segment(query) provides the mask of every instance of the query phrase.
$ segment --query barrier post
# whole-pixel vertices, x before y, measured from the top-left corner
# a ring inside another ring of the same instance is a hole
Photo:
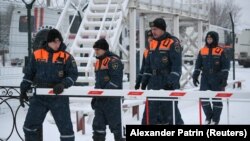
[[[145,103],[146,111],[145,110],[146,113],[146,125],[149,125],[149,107],[148,96],[146,99],[146,105]]]
[[[173,110],[173,125],[177,124],[176,123],[175,114],[175,100],[172,100],[172,104],[173,108],[172,106]]]
[[[230,124],[229,113],[229,99],[227,99],[226,103],[227,101],[227,124],[229,125]]]
[[[201,126],[202,124],[202,110],[201,99],[199,99],[199,105],[198,103],[199,108],[198,106],[199,110],[199,121]]]
[[[123,124],[123,110],[122,112],[123,107],[122,102],[123,104],[123,97],[120,97],[120,105],[121,119],[121,130],[122,138],[125,138],[126,134],[124,131]]]

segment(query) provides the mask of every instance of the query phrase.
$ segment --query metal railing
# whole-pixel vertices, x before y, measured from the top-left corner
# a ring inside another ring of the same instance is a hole
[[[176,0],[172,0],[168,1],[164,0],[157,0],[159,1],[153,0],[136,0],[141,7],[139,7],[139,9],[152,10],[150,11],[164,12],[181,15],[181,16],[197,18],[198,19],[208,19],[208,12],[206,11],[209,11],[209,3],[207,0],[203,0],[199,2],[193,3],[191,2],[193,1],[185,1],[181,0],[180,2]]]
[[[73,3],[75,2],[71,0],[67,0],[67,1],[59,18],[55,28],[60,30],[61,31],[63,35],[65,40],[64,42],[66,43],[70,42],[67,40],[69,40],[70,30],[77,16],[79,16],[80,21],[81,20],[83,15],[84,15],[84,8],[85,10],[88,5],[88,1],[86,0],[82,2],[82,0],[78,0],[78,3]],[[68,16],[66,15],[70,13],[73,14],[72,20],[70,22],[68,26],[69,27],[64,27],[65,21],[67,21]],[[74,9],[74,12],[72,12],[72,9]]]
[[[1,137],[0,135],[0,141],[8,141],[10,139],[14,132],[15,131],[20,139],[23,141],[24,141],[23,137],[21,136],[20,132],[17,127],[17,115],[20,109],[21,105],[19,104],[17,105],[19,106],[15,107],[12,105],[11,105],[10,101],[15,100],[17,100],[19,103],[20,92],[20,91],[19,87],[13,86],[0,86],[0,112],[3,105],[6,104],[8,109],[9,109],[12,117],[11,118],[13,122],[13,124],[11,126],[11,130],[7,137]],[[26,106],[30,106],[29,105],[26,101]],[[3,127],[1,130],[3,131]]]

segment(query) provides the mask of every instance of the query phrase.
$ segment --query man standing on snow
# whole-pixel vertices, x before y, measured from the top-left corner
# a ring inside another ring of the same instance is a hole
[[[200,90],[203,91],[207,90],[218,91],[223,91],[225,88],[227,84],[228,75],[230,67],[230,62],[223,48],[222,48],[218,46],[219,36],[217,32],[211,31],[207,33],[205,40],[206,44],[205,45],[199,52],[195,65],[195,69],[193,73],[193,84],[197,87],[199,83],[198,78],[200,74],[201,70],[202,72],[201,77],[201,81]],[[218,100],[211,103],[213,103],[213,107],[211,107],[211,104],[206,97],[203,99],[200,100],[207,100],[201,102],[202,104],[203,110],[206,116],[206,119],[205,124],[212,124],[216,125],[219,123],[222,110],[223,106],[221,101],[217,101],[221,99],[215,98],[212,100]]]
[[[62,35],[59,31],[55,29],[51,29],[48,33],[47,38],[47,43],[42,47],[34,52],[30,59],[30,62],[25,70],[25,74],[21,83],[20,90],[21,88],[20,103],[24,108],[24,102],[28,101],[27,92],[31,87],[32,84],[39,88],[53,88],[53,92],[56,94],[61,94],[65,88],[72,86],[76,80],[78,76],[78,72],[75,60],[69,53],[65,51],[66,47],[63,41]],[[34,95],[29,99],[30,105],[24,124],[23,128],[25,135],[25,141],[39,141],[39,129],[41,129],[44,120],[48,111],[51,111],[52,115],[53,116],[60,133],[60,137],[61,141],[74,141],[75,138],[72,124],[70,115],[69,102],[69,98],[65,96],[44,96]]]
[[[161,18],[158,18],[151,22],[150,23],[151,30],[154,38],[150,43],[148,56],[146,59],[144,68],[144,74],[142,80],[142,89],[145,89],[148,85],[148,89],[157,90],[163,89],[166,90],[174,90],[180,88],[179,78],[180,79],[182,71],[181,69],[182,61],[181,55],[182,49],[179,40],[175,37],[166,32],[166,25],[165,20]],[[173,114],[172,101],[148,101],[149,110],[147,112],[145,107],[144,116],[142,120],[142,124],[146,123],[146,124],[173,124]],[[178,108],[178,102],[174,101],[175,111],[175,118],[176,124],[184,124],[183,120],[182,120],[180,112]],[[158,122],[159,113],[162,119],[161,123]],[[147,120],[146,117],[150,117]]]
[[[93,130],[93,141],[105,141],[106,133],[106,126],[109,125],[109,127],[114,136],[115,141],[123,141],[122,137],[121,110],[121,99],[112,97],[113,98],[107,97],[97,97],[92,99],[91,106],[95,111],[95,115],[92,126]],[[99,39],[94,43],[93,48],[94,48],[97,60],[95,64],[95,78],[96,80],[95,85],[95,89],[122,89],[123,71],[123,65],[119,57],[109,51],[109,45],[105,39]]]

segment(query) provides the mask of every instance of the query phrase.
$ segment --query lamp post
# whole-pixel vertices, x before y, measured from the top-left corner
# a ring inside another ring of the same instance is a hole
[[[27,25],[28,31],[28,58],[26,55],[25,60],[25,66],[23,72],[25,72],[27,64],[28,64],[28,61],[31,56],[31,32],[32,32],[31,27],[31,10],[35,1],[36,0],[23,0],[21,1],[25,4],[27,11],[27,15],[28,27]],[[36,140],[40,141],[43,141],[43,127],[40,127],[37,131],[38,135],[38,139]]]
[[[232,14],[232,12],[228,13],[230,14],[230,16],[232,27],[232,35],[233,41],[232,45],[233,51],[233,80],[235,80],[235,33],[234,26],[234,22]]]
[[[27,9],[27,15],[28,27],[27,25],[28,31],[28,57],[32,56],[31,55],[31,10],[35,1],[36,0],[22,0],[25,5]]]

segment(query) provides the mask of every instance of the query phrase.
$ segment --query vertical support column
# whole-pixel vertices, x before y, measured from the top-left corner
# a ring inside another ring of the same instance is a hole
[[[132,116],[133,118],[136,114],[137,117],[137,120],[139,120],[139,113],[140,115],[139,110],[139,105],[136,105],[132,106]]]
[[[181,0],[181,8],[180,6],[181,13],[182,15],[183,7],[183,0]]]
[[[173,13],[174,5],[174,0],[171,0],[170,4],[171,2],[171,10]]]
[[[203,23],[200,19],[198,22],[198,39],[197,37],[198,43],[198,48],[201,48],[202,47],[202,43],[203,29]]]
[[[152,9],[152,4],[153,6],[152,1],[153,0],[149,0],[149,5],[150,7],[148,8]]]
[[[230,123],[230,119],[229,114],[230,116],[229,111],[229,99],[227,99],[226,103],[227,101],[227,122],[228,126]]]
[[[129,38],[130,38],[129,41],[129,75],[130,85],[130,89],[132,89],[134,87],[136,75],[136,7],[130,7],[129,12],[129,35],[130,33]]]
[[[179,15],[175,15],[174,18],[173,23],[174,21],[173,25],[174,23],[173,27],[174,25],[174,34],[178,39],[179,37]]]
[[[126,133],[124,128],[127,126],[124,126],[123,121],[123,116],[124,118],[123,111],[123,101],[124,97],[119,97],[120,99],[120,110],[121,114],[120,112],[121,116],[121,128],[122,138],[127,138],[125,137]]]
[[[139,32],[140,40],[139,38],[140,44],[139,42],[140,48],[140,65],[141,67],[143,57],[141,56],[143,56],[143,52],[145,48],[145,23],[144,14],[141,14],[139,18]]]
[[[82,131],[83,136],[85,133],[85,116],[87,116],[86,113],[85,115],[83,111],[76,111],[76,117],[77,131],[83,130]]]

